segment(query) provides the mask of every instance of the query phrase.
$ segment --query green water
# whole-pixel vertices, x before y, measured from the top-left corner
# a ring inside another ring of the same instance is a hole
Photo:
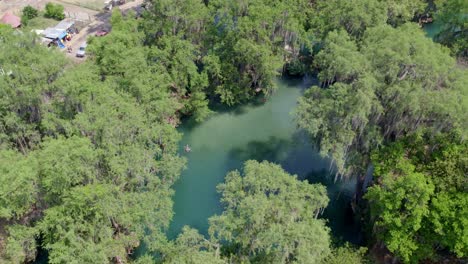
[[[329,196],[331,201],[323,217],[328,219],[334,235],[355,243],[358,239],[357,225],[353,222],[353,218],[349,208],[349,203],[354,193],[355,182],[343,182],[333,183],[334,175],[330,175],[330,162],[320,157],[302,133],[297,131],[291,113],[295,107],[298,98],[306,88],[310,87],[310,83],[303,80],[278,80],[279,88],[267,102],[254,105],[241,106],[229,111],[219,112],[206,121],[197,125],[187,122],[179,130],[185,134],[181,143],[181,153],[185,144],[191,146],[192,152],[183,154],[188,158],[187,168],[182,174],[179,181],[175,185],[174,210],[175,214],[168,233],[170,238],[175,238],[185,224],[198,229],[201,233],[206,234],[208,226],[208,218],[213,215],[221,213],[222,209],[219,200],[219,195],[216,191],[216,185],[222,182],[225,175],[229,171],[241,168],[244,161],[249,159],[266,160],[281,164],[285,170],[311,182],[319,182],[325,184],[328,188]]]
[[[442,30],[443,24],[439,21],[435,21],[432,23],[426,24],[423,26],[423,30],[425,31],[427,36],[432,39]]]

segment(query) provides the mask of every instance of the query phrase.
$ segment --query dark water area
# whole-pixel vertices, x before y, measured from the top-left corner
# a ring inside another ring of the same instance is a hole
[[[184,154],[188,160],[187,168],[182,174],[179,180],[175,185],[174,210],[175,214],[168,233],[169,238],[174,239],[185,224],[197,229],[203,234],[207,235],[208,223],[208,218],[223,211],[219,201],[220,196],[216,191],[216,186],[224,180],[224,176],[231,170],[241,169],[243,164],[246,160],[253,159],[260,161],[265,160],[279,164],[288,172],[312,183],[320,183],[327,186],[330,202],[323,215],[328,221],[334,236],[344,241],[358,243],[360,239],[359,232],[359,225],[353,222],[353,217],[350,207],[350,202],[354,194],[355,181],[335,181],[335,175],[331,168],[330,160],[322,158],[313,147],[304,133],[297,130],[292,113],[296,106],[297,100],[302,94],[304,90],[312,85],[315,80],[308,78],[303,79],[284,79],[278,80],[278,89],[266,102],[254,103],[218,112],[205,122],[195,125],[188,120],[179,130],[184,134],[180,147],[181,151],[187,143],[193,151]]]
[[[432,39],[434,39],[435,38],[437,34],[441,32],[443,28],[443,24],[439,21],[434,21],[434,22],[427,24],[426,23],[423,27],[423,29],[428,37]]]

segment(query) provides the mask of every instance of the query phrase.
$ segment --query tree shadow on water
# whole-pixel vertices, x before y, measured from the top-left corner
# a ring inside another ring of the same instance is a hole
[[[271,162],[279,163],[284,158],[284,154],[287,150],[289,145],[291,144],[291,140],[282,139],[272,136],[267,139],[260,141],[251,141],[245,146],[233,148],[229,153],[229,159],[236,160],[242,162],[246,161],[251,159],[259,161],[267,160]]]

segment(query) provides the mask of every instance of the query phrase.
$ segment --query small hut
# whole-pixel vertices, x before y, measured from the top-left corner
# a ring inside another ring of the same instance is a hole
[[[19,28],[21,25],[21,18],[12,14],[8,12],[3,15],[4,16],[0,19],[0,23],[4,24],[8,24],[9,25],[13,28]]]

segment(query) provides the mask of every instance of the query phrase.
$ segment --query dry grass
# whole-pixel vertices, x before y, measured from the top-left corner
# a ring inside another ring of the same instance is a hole
[[[61,2],[78,6],[89,9],[98,11],[102,11],[104,7],[104,4],[105,0],[59,0],[59,2]]]
[[[28,23],[26,27],[32,29],[44,29],[48,27],[52,27],[59,23],[60,22],[52,19],[42,17],[42,13],[41,15],[35,18],[31,19]]]

